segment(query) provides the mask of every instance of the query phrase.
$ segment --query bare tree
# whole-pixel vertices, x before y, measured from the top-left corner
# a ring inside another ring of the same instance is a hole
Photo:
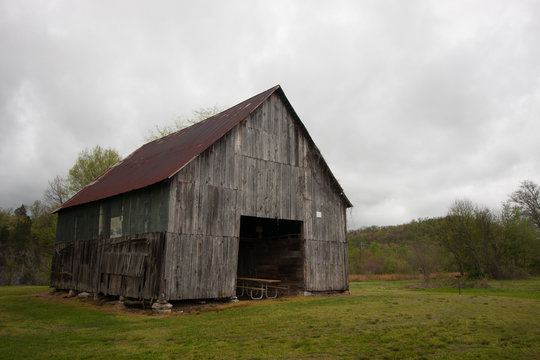
[[[215,115],[223,111],[222,107],[216,105],[206,108],[201,108],[197,110],[194,110],[192,116],[189,118],[182,117],[180,116],[176,118],[173,124],[161,126],[155,124],[155,129],[149,131],[144,140],[149,142],[171,134],[190,126],[202,121]]]
[[[412,251],[408,255],[408,262],[423,275],[425,285],[429,287],[430,285],[430,275],[437,267],[439,263],[439,249],[436,245],[434,239],[438,230],[438,226],[437,222],[426,219],[420,219],[417,221],[412,221],[409,225],[411,233],[411,239],[409,245]]]
[[[520,208],[523,215],[540,230],[540,189],[538,185],[533,182],[529,180],[524,180],[526,181],[521,182],[519,189],[514,192],[510,195],[510,201],[516,204]]]
[[[433,244],[431,240],[426,238],[415,238],[411,245],[410,244],[412,250],[409,255],[409,261],[423,276],[425,285],[430,287],[430,276],[434,269],[437,265],[438,256],[438,250],[435,244]]]
[[[70,193],[68,183],[66,179],[57,175],[54,179],[48,182],[49,186],[45,191],[43,197],[44,201],[50,209],[54,209],[58,207],[64,203],[70,197]]]

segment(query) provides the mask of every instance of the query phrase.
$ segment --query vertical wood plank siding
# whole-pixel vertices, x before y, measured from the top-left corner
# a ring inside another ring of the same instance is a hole
[[[157,298],[162,290],[162,269],[164,258],[165,235],[168,221],[169,181],[99,201],[65,209],[59,212],[54,256],[53,254],[50,285],[62,289],[75,289],[79,291],[91,291],[95,289],[102,293],[148,299]],[[120,218],[119,234],[113,234],[111,228],[112,218]]]
[[[251,115],[182,169],[171,179],[170,190],[168,233],[166,240],[167,261],[164,270],[167,296],[172,299],[213,298],[224,296],[234,296],[238,256],[238,238],[240,230],[240,215],[303,221],[305,290],[311,291],[348,290],[347,267],[347,246],[345,238],[345,206],[326,174],[316,151],[311,148],[280,98],[274,94]],[[322,213],[322,217],[316,218],[316,212]]]
[[[51,286],[62,289],[73,289],[92,292],[96,290],[100,293],[148,299],[157,298],[161,289],[162,269],[165,240],[165,233],[148,233],[143,235],[120,237],[109,239],[95,239],[72,242],[56,243],[51,271]]]

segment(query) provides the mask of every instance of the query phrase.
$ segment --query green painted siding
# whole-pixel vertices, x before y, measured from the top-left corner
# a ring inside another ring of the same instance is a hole
[[[169,180],[141,189],[102,200],[65,209],[59,212],[56,239],[56,243],[61,243],[102,238],[133,235],[152,232],[167,232],[168,220],[169,186]]]

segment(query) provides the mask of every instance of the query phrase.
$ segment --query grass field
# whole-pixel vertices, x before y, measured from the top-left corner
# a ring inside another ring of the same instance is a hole
[[[455,288],[422,289],[414,286],[418,280],[357,282],[351,283],[351,296],[281,298],[276,300],[246,301],[197,313],[162,316],[123,313],[106,306],[99,307],[80,300],[35,295],[48,291],[46,287],[0,287],[0,359],[40,358],[77,359],[221,359],[234,358],[257,359],[334,359],[391,359],[414,358],[458,359],[540,359],[540,277],[528,280],[491,282],[488,289],[465,289],[460,297]]]

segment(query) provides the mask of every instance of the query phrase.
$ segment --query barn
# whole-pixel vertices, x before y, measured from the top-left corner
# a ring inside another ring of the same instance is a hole
[[[278,85],[199,123],[144,145],[107,171],[57,209],[58,221],[51,275],[51,286],[60,289],[70,289],[142,299],[154,299],[163,294],[170,300],[235,297],[239,278],[253,277],[278,280],[294,293],[335,292],[348,290],[346,227],[346,209],[352,206],[283,91]]]

